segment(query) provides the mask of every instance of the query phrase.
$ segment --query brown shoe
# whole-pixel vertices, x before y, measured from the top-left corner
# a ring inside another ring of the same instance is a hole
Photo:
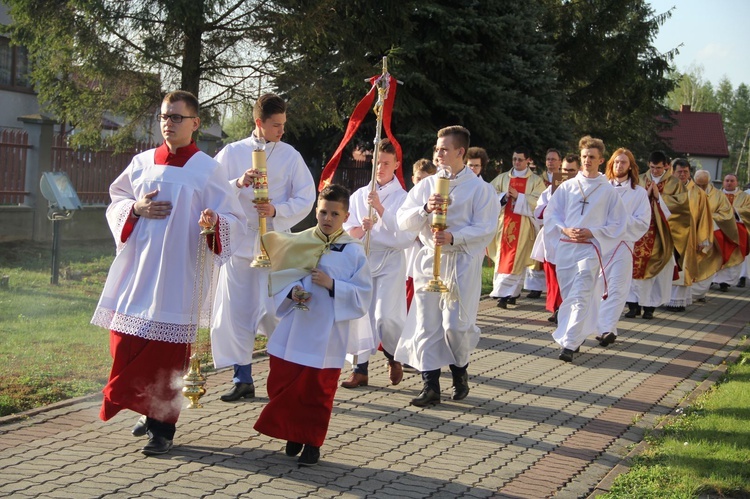
[[[403,377],[403,368],[401,363],[394,360],[388,360],[388,373],[390,381],[393,386],[398,385],[402,381]]]
[[[341,386],[348,389],[355,388],[368,385],[368,375],[361,374],[352,372],[348,379],[342,382]]]

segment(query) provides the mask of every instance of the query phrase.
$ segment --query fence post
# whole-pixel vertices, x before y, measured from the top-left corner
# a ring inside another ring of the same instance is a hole
[[[40,182],[41,172],[50,170],[52,162],[53,128],[56,123],[52,118],[39,114],[34,114],[18,117],[28,134],[28,143],[32,147],[28,148],[25,181],[25,189],[28,193],[23,202],[34,209],[34,221],[32,235],[32,241],[42,241],[49,240],[49,234],[50,223],[47,217],[47,202],[40,193]]]

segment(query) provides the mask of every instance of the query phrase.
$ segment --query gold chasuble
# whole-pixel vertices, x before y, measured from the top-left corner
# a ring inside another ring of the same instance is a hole
[[[531,252],[536,236],[536,229],[533,224],[530,217],[514,213],[517,200],[513,200],[506,196],[508,202],[501,208],[496,236],[488,248],[488,254],[495,263],[495,272],[501,274],[522,274],[527,267],[535,263],[531,258]],[[527,168],[523,177],[515,177],[511,175],[513,169],[497,176],[491,183],[497,193],[507,193],[511,186],[525,195],[526,212],[532,214],[540,195],[546,189],[542,178],[534,174]]]
[[[750,242],[748,239],[748,232],[750,232],[750,196],[745,192],[738,189],[734,195],[725,194],[731,201],[735,213],[739,216],[740,220],[737,224],[739,235],[739,246],[725,266],[726,267],[741,264],[743,259],[747,256],[750,249]]]
[[[739,243],[739,236],[733,210],[730,201],[722,191],[709,184],[706,189],[707,198],[713,221],[719,227],[714,233],[714,242],[708,251],[704,252],[704,256],[699,259],[699,275],[709,277],[718,271],[730,258],[732,253]]]
[[[688,251],[693,253],[695,257],[695,265],[691,264],[694,269],[694,274],[685,276],[685,284],[688,285],[694,281],[701,281],[711,276],[716,272],[706,273],[710,269],[707,269],[703,262],[708,254],[701,250],[705,248],[712,248],[714,242],[713,223],[710,205],[707,194],[691,180],[685,186],[688,192],[689,203],[692,222],[693,242],[692,246],[688,246]],[[708,243],[708,246],[700,246],[704,242]]]
[[[654,215],[662,212],[657,209],[658,203],[652,200],[652,224],[644,237],[647,244],[643,245],[640,241],[636,243],[637,255],[634,250],[634,262],[633,277],[640,279],[654,277],[664,268],[673,252],[678,266],[687,273],[686,283],[692,283],[692,276],[696,274],[697,255],[695,250],[687,251],[688,247],[695,248],[695,233],[692,226],[688,193],[684,185],[676,178],[666,171],[657,185],[661,196],[671,213],[666,227],[661,225],[664,218]],[[640,176],[640,185],[647,188],[654,182],[649,171]],[[653,244],[653,252],[649,257],[648,250],[648,244]]]
[[[269,295],[274,295],[290,284],[310,274],[313,269],[317,266],[321,256],[330,250],[331,245],[337,244],[362,243],[349,235],[342,229],[327,237],[317,226],[298,233],[292,233],[270,232],[262,236],[261,241],[269,257],[271,265],[271,273],[269,277]]]

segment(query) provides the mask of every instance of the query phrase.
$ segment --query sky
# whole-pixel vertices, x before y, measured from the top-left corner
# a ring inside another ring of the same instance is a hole
[[[741,82],[750,86],[750,0],[648,0],[656,14],[666,12],[673,6],[672,16],[662,25],[653,45],[662,53],[682,45],[673,63],[679,71],[685,72],[691,65],[702,65],[704,70],[703,78],[716,86],[721,78],[726,75],[735,89]]]

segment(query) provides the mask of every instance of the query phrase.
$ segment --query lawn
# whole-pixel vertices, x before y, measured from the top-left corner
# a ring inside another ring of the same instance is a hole
[[[0,243],[0,274],[9,278],[9,289],[0,289],[0,415],[5,415],[100,390],[107,378],[110,361],[107,331],[88,324],[115,252],[112,241],[79,243],[63,242],[62,247],[59,285],[50,285],[51,244],[19,243]]]
[[[680,416],[667,422],[663,431],[655,437],[650,437],[650,448],[641,456],[637,457],[633,466],[629,472],[617,478],[607,498],[674,498],[715,497],[750,498],[750,349],[742,354],[739,361],[730,367],[723,379]]]

